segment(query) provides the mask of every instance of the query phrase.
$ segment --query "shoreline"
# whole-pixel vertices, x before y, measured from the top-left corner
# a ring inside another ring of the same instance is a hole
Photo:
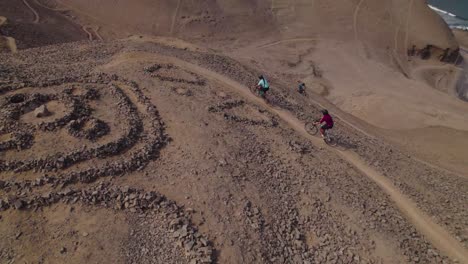
[[[447,11],[436,7],[432,5],[428,4],[429,7],[434,10],[443,14],[449,15],[449,16],[457,18],[461,20],[463,20],[468,21],[468,18],[462,17],[458,15],[456,15]]]
[[[439,15],[447,24],[451,29],[457,29],[465,31],[468,31],[468,19],[454,14],[444,10],[431,5],[428,5],[431,9]]]

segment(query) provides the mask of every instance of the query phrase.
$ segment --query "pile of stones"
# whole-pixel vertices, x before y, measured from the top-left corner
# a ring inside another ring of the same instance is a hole
[[[219,103],[213,106],[209,106],[207,109],[208,112],[213,113],[222,113],[224,120],[232,122],[241,123],[245,125],[258,126],[270,127],[274,127],[278,125],[278,123],[275,117],[267,112],[259,110],[259,112],[263,112],[264,114],[268,116],[269,120],[255,120],[243,117],[227,112],[226,110],[230,110],[239,107],[244,106],[246,103],[242,100],[229,100]]]
[[[76,120],[71,121],[67,126],[68,132],[72,135],[78,138],[84,138],[89,140],[94,141],[106,135],[110,132],[110,128],[108,124],[101,120],[94,118],[81,118]],[[84,129],[85,125],[89,127],[88,129]]]
[[[204,86],[206,84],[206,80],[194,73],[178,67],[174,65],[170,64],[154,64],[156,65],[149,66],[144,68],[144,72],[148,73],[152,77],[158,78],[159,80],[169,82],[182,83],[200,86]],[[169,76],[165,76],[160,73],[162,69],[172,71],[170,72],[177,71],[182,71],[190,75],[194,79],[190,80]]]
[[[19,172],[32,170],[44,173],[51,172],[56,175],[45,175],[34,180],[28,180],[20,182],[9,182],[3,188],[14,188],[37,187],[46,184],[70,184],[80,182],[92,182],[100,177],[124,175],[135,170],[142,170],[147,163],[158,156],[159,150],[165,146],[169,139],[164,130],[164,125],[156,108],[142,92],[137,83],[120,78],[115,75],[98,74],[71,80],[71,83],[97,84],[104,85],[110,89],[110,93],[117,101],[117,110],[120,116],[126,117],[122,122],[126,124],[127,130],[123,136],[109,143],[92,148],[81,148],[65,153],[59,153],[35,159],[12,161],[0,160],[0,172],[9,171]],[[83,136],[92,139],[101,136],[108,131],[104,124],[98,124],[87,133],[80,134],[75,131],[81,120],[89,118],[89,108],[86,103],[86,98],[91,99],[99,98],[99,94],[94,89],[90,89],[82,96],[71,96],[71,90],[65,90],[63,97],[68,98],[74,103],[73,111],[60,121],[50,122],[47,127],[56,128],[63,125],[67,126],[72,135]],[[78,163],[94,159],[103,159],[120,155],[124,152],[129,153],[119,159],[114,159],[101,166],[90,167],[84,169],[61,173],[59,171],[70,167]],[[146,112],[145,120],[148,124],[145,129],[142,118],[137,108],[121,88],[113,82],[124,83],[136,96],[138,103]],[[14,90],[19,90],[23,86],[17,86]],[[138,147],[134,148],[136,144],[141,142]],[[49,87],[47,83],[41,87]],[[50,83],[57,83],[53,79]]]
[[[26,198],[21,196],[17,196],[0,199],[0,212],[11,209],[18,210],[36,210],[59,203],[69,204],[71,205],[79,203],[90,206],[96,206],[140,215],[161,214],[165,219],[164,223],[178,244],[185,253],[187,257],[193,264],[204,263],[212,263],[214,260],[212,243],[207,238],[203,236],[191,222],[185,210],[174,202],[169,200],[162,195],[153,191],[149,192],[128,187],[116,187],[108,183],[101,183],[96,186],[88,189],[78,190],[68,188],[62,191],[54,192],[50,192],[37,196]]]

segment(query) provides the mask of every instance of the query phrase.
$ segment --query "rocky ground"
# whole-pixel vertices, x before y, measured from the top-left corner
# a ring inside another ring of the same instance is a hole
[[[254,100],[246,88],[244,93],[232,88],[231,81],[249,87],[256,79],[258,71],[227,57],[189,47],[181,48],[131,39],[108,43],[76,43],[25,50],[15,55],[0,54],[0,195],[0,230],[6,237],[0,244],[0,263],[58,263],[62,262],[127,263],[457,263],[455,259],[433,245],[382,190],[378,185],[331,147],[312,141],[298,133],[273,108],[288,112],[303,122],[318,117],[318,108],[310,99],[287,89],[282,81],[273,78],[272,107]],[[338,119],[335,133],[339,135],[338,151],[356,153],[370,166],[386,177],[438,224],[443,227],[466,248],[468,242],[466,205],[468,185],[466,178],[422,164],[376,135],[366,135]],[[48,234],[41,243],[49,243],[40,253],[25,242],[37,240],[38,234]],[[49,113],[37,115],[45,104]],[[89,224],[93,212],[99,213],[99,217]],[[213,77],[216,73],[232,81]]]

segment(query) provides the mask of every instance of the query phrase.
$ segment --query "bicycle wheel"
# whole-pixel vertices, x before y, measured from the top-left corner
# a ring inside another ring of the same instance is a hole
[[[256,86],[250,86],[249,88],[250,90],[255,96],[260,97],[261,97],[260,93]]]
[[[331,146],[335,146],[337,145],[337,141],[335,137],[330,135],[327,135],[325,138],[325,143]]]
[[[315,126],[314,122],[306,122],[305,126],[305,130],[308,131],[306,132],[312,135],[316,135],[318,133],[318,129],[316,125]]]

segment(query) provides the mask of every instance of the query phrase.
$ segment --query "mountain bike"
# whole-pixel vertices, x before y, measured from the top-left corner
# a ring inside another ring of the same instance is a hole
[[[309,134],[314,136],[318,134],[320,129],[321,124],[317,121],[313,121],[309,122],[306,122],[305,127],[305,129]],[[336,136],[333,135],[332,129],[328,129],[326,130],[325,131],[324,136],[323,138],[325,143],[331,146],[335,146],[337,145],[337,141]]]
[[[256,96],[264,99],[267,104],[272,105],[273,105],[270,95],[269,95],[263,91],[257,85],[253,85],[249,87],[251,92]]]

